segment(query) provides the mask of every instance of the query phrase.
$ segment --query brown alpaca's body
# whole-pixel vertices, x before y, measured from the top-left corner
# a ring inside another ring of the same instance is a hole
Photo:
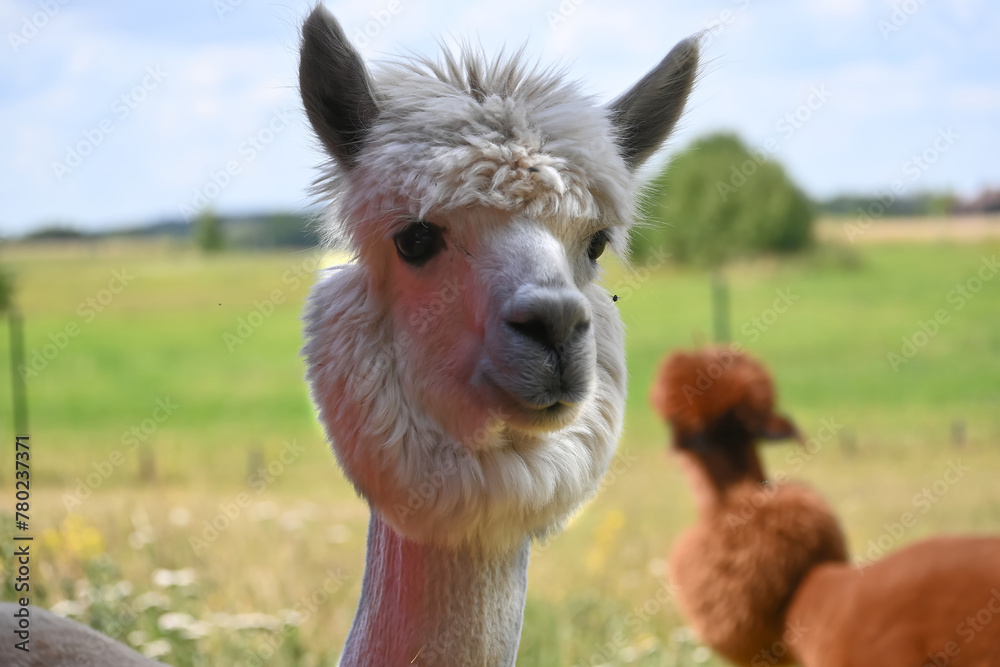
[[[816,493],[800,484],[767,482],[755,447],[760,438],[798,437],[794,425],[774,412],[773,383],[763,366],[744,355],[720,348],[672,355],[663,366],[650,395],[654,407],[671,424],[675,449],[694,492],[699,521],[676,541],[669,568],[681,610],[703,642],[734,663],[754,667],[797,663],[807,667],[1000,667],[1000,537],[940,537],[919,542],[863,568],[848,564],[844,537],[834,514]]]
[[[781,643],[794,641],[792,635],[786,636],[784,612],[801,581],[817,563],[846,561],[844,540],[835,518],[820,497],[810,489],[796,484],[762,486],[748,481],[731,488],[719,504],[702,511],[699,521],[682,535],[675,545],[670,558],[671,579],[678,586],[677,597],[680,607],[702,641],[736,664],[788,664],[788,652],[781,649]]]
[[[934,667],[994,667],[1000,665],[1000,538],[946,536],[919,541],[861,569],[844,565],[824,565],[814,568],[801,585],[787,613],[788,625],[807,628],[801,640],[791,646],[805,667],[908,667],[912,665]]]

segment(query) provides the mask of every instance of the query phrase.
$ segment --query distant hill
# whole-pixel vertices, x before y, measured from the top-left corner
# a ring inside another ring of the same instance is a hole
[[[236,248],[312,247],[319,244],[319,234],[310,214],[284,213],[267,213],[235,216],[219,216],[219,221],[224,235],[226,247]],[[117,238],[149,238],[193,239],[194,225],[180,219],[158,221],[150,224],[102,232],[84,232],[63,224],[46,227],[22,236],[23,240],[38,241],[57,241]]]
[[[987,188],[967,199],[962,199],[948,192],[932,192],[928,191],[902,195],[896,195],[890,190],[872,195],[844,194],[816,202],[819,212],[832,216],[858,216],[864,213],[871,217],[904,217],[960,215],[980,215],[1000,212],[1000,188]]]

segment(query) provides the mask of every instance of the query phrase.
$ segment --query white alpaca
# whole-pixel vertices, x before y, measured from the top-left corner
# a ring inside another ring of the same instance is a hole
[[[626,379],[622,327],[610,295],[594,283],[605,243],[623,251],[633,219],[635,168],[657,149],[680,115],[696,71],[697,43],[683,42],[637,85],[605,108],[550,73],[528,68],[517,56],[491,64],[470,53],[384,66],[371,75],[332,17],[317,7],[304,26],[299,84],[309,120],[333,160],[317,191],[329,199],[330,235],[351,248],[358,261],[330,271],[313,290],[306,316],[308,374],[314,398],[343,471],[372,506],[366,566],[358,612],[341,661],[345,665],[513,665],[516,657],[525,598],[530,538],[549,534],[594,493],[610,461],[622,422]]]
[[[623,421],[626,376],[622,326],[609,294],[594,283],[605,244],[623,252],[634,214],[634,170],[661,145],[682,111],[697,68],[697,42],[683,41],[647,76],[605,108],[554,75],[527,67],[518,56],[487,65],[477,54],[446,55],[441,63],[424,60],[383,66],[372,76],[332,16],[318,6],[304,23],[299,83],[307,116],[332,161],[316,189],[330,204],[325,216],[330,237],[352,249],[357,261],[329,271],[313,290],[306,313],[308,380],[340,466],[371,507],[366,568],[358,610],[341,665],[514,665],[523,617],[530,540],[550,533],[595,492],[611,458]],[[21,662],[15,665],[69,665],[73,662]],[[65,636],[71,640],[77,626],[66,620]]]

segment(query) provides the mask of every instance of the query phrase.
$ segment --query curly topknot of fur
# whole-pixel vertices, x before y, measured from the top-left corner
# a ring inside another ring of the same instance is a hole
[[[709,424],[732,410],[750,427],[766,424],[774,411],[775,395],[772,379],[767,371],[759,362],[744,354],[727,347],[711,347],[695,351],[674,353],[662,363],[650,395],[651,403],[661,417],[670,422],[679,439],[703,432]]]

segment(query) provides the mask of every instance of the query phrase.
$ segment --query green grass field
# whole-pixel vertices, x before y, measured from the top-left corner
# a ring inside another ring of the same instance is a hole
[[[25,320],[33,461],[32,529],[39,549],[32,575],[35,604],[60,608],[175,665],[334,665],[354,612],[362,573],[367,511],[338,471],[313,414],[303,378],[299,317],[317,257],[309,253],[228,254],[207,258],[182,247],[163,245],[6,246],[0,260],[16,271]],[[988,275],[1000,241],[945,245],[898,243],[847,248],[824,246],[804,258],[742,264],[729,269],[732,336],[769,365],[778,381],[781,403],[807,436],[818,432],[823,419],[838,425],[838,432],[806,460],[791,444],[767,449],[768,466],[807,480],[823,492],[839,512],[856,555],[864,557],[880,539],[891,548],[942,531],[1000,532],[1000,276]],[[628,329],[630,396],[620,458],[601,495],[560,536],[535,550],[519,666],[723,664],[694,643],[670,601],[662,602],[663,566],[672,540],[693,519],[688,491],[666,451],[667,434],[648,408],[646,394],[654,369],[666,351],[710,339],[709,275],[700,271],[669,268],[628,272],[611,263],[606,277]],[[914,497],[958,461],[969,468],[900,538],[886,539],[886,526],[915,508]],[[12,529],[12,445],[0,464],[5,534]],[[287,448],[300,452],[270,480],[250,476]],[[10,382],[0,383],[0,420],[11,439]],[[227,528],[214,537],[203,526],[235,506]],[[4,539],[2,566],[9,573],[9,540]],[[10,577],[3,577],[4,599],[13,598]],[[1,327],[0,348],[8,348],[8,328]]]

